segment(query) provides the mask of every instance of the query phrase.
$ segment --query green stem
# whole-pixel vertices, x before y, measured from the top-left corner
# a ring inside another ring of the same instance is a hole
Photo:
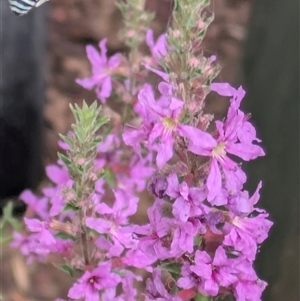
[[[83,257],[84,258],[84,262],[86,266],[89,265],[89,254],[87,240],[86,234],[86,230],[84,224],[83,225],[84,215],[83,208],[80,208],[79,212],[80,230],[80,238],[79,236],[81,248]]]

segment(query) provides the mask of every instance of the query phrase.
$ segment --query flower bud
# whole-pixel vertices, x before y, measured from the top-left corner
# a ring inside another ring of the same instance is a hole
[[[162,198],[166,195],[166,191],[167,187],[168,184],[165,176],[157,174],[154,174],[150,180],[149,184],[148,185],[148,191],[152,193],[155,197]]]

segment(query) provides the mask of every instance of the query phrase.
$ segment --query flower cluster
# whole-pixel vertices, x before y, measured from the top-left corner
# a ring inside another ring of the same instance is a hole
[[[154,204],[148,211],[150,224],[135,227],[134,232],[140,237],[139,248],[149,257],[159,261],[174,262],[182,268],[176,285],[184,290],[193,289],[195,294],[199,292],[207,296],[215,296],[233,293],[238,300],[259,300],[266,283],[258,279],[253,268],[253,262],[256,256],[258,246],[266,239],[272,223],[267,219],[268,215],[264,210],[255,207],[259,197],[260,182],[254,194],[250,198],[248,192],[242,189],[247,177],[242,170],[238,158],[248,161],[264,155],[262,148],[255,143],[260,141],[256,136],[255,130],[244,113],[239,108],[244,92],[242,88],[235,89],[227,84],[213,83],[211,89],[220,95],[231,97],[227,116],[224,120],[215,122],[215,131],[210,133],[182,124],[176,119],[182,108],[182,101],[173,98],[167,106],[161,100],[155,101],[148,85],[139,93],[139,105],[144,108],[140,111],[141,123],[136,129],[131,128],[124,132],[124,141],[136,149],[138,142],[150,150],[157,152],[156,163],[160,173],[153,175],[150,181],[149,189],[155,198]],[[179,176],[173,172],[169,174],[162,170],[170,159],[174,157],[174,142],[183,138],[187,151],[194,154],[193,160],[204,160],[202,166],[190,176],[189,163],[185,167],[185,175]],[[168,118],[169,123],[164,120]]]
[[[107,57],[106,38],[99,43],[100,53],[93,46],[87,46],[87,54],[92,66],[92,77],[76,80],[84,88],[93,89],[102,103],[108,108],[106,112],[112,119],[112,129],[101,128],[107,121],[101,119],[95,106],[72,107],[76,122],[72,131],[59,143],[67,155],[61,154],[58,163],[47,167],[45,172],[54,185],[42,189],[39,197],[26,189],[20,197],[28,206],[29,212],[24,221],[28,231],[21,233],[16,232],[11,247],[18,247],[30,262],[36,260],[45,261],[50,253],[60,255],[61,261],[58,266],[77,279],[67,294],[70,300],[103,301],[137,301],[138,291],[135,281],[141,281],[142,277],[135,275],[135,268],[144,269],[152,274],[141,294],[146,301],[177,301],[203,297],[207,300],[233,294],[238,301],[260,301],[262,293],[267,284],[258,278],[253,267],[259,245],[266,239],[272,223],[264,210],[256,207],[259,198],[260,182],[252,196],[243,188],[247,178],[242,168],[242,163],[265,155],[248,116],[239,108],[245,93],[241,86],[237,89],[226,83],[212,82],[219,70],[214,56],[206,58],[199,49],[206,30],[212,19],[205,11],[209,1],[192,0],[185,3],[177,2],[171,28],[154,42],[153,32],[144,26],[152,19],[143,9],[144,0],[129,0],[127,5],[118,5],[125,16],[124,38],[128,38],[127,44],[130,49],[128,59],[120,54]],[[208,92],[230,100],[227,114],[223,120],[214,120],[213,116],[204,112],[205,98]],[[154,201],[147,211],[149,223],[143,224],[133,223],[131,217],[136,214],[146,188]],[[145,81],[150,71],[162,78],[156,90]],[[136,46],[145,40],[152,56],[143,56]],[[120,101],[120,112],[113,112],[109,104],[114,101]],[[132,35],[133,28],[140,28],[144,34]],[[99,129],[104,138],[100,139],[98,135]]]

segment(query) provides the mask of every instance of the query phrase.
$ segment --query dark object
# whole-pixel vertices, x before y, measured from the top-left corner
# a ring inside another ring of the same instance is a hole
[[[263,179],[263,187],[261,195],[260,206],[270,212],[270,218],[274,221],[274,225],[267,240],[262,246],[256,262],[259,276],[266,280],[269,284],[262,298],[265,301],[280,301],[284,300],[295,301],[300,299],[299,292],[299,156],[299,33],[299,0],[256,0],[253,8],[249,34],[245,50],[244,61],[245,86],[247,93],[247,97],[245,101],[246,109],[253,114],[253,120],[257,127],[258,133],[263,142],[266,152],[266,157],[250,163],[247,167],[250,180],[250,187],[253,191],[259,179]]]
[[[148,186],[148,191],[154,196],[159,198],[163,198],[166,194],[167,186],[168,188],[168,183],[166,177],[163,175],[158,174],[154,174],[150,179]]]
[[[0,33],[1,38],[0,53],[1,70],[0,83],[0,209],[5,204],[4,200],[17,196],[26,188],[35,188],[42,176],[42,162],[41,158],[43,109],[45,87],[46,43],[46,16],[44,7],[22,18],[17,18],[10,12],[8,1],[3,1],[1,5],[0,18],[1,22]]]
[[[13,13],[18,16],[22,16],[26,14],[32,9],[39,6],[49,0],[8,0],[10,5],[10,8]]]

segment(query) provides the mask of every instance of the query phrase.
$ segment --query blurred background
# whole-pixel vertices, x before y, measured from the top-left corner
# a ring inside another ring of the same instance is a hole
[[[246,165],[249,176],[248,189],[252,192],[261,178],[264,185],[259,206],[267,210],[275,224],[268,239],[263,245],[258,256],[257,265],[259,276],[270,283],[262,299],[266,301],[299,300],[299,158],[299,0],[212,0],[211,7],[215,14],[215,20],[209,28],[204,47],[208,53],[216,54],[222,67],[218,80],[227,81],[235,86],[243,84],[248,94],[244,102],[245,110],[252,113],[252,119],[258,129],[258,136],[262,139],[267,156]],[[122,20],[113,0],[52,0],[19,19],[9,11],[7,0],[1,0],[0,51],[1,67],[0,91],[0,204],[4,204],[6,199],[17,195],[25,188],[35,188],[43,179],[43,167],[47,164],[56,162],[58,133],[66,133],[72,121],[68,103],[82,103],[83,99],[93,101],[96,96],[75,83],[75,79],[90,75],[90,66],[85,55],[86,44],[97,45],[100,39],[108,37],[109,54],[127,51],[118,40],[117,34],[122,25]],[[50,265],[37,264],[27,265],[18,251],[4,247],[0,253],[0,290],[5,301],[52,301],[58,296],[65,297],[71,283],[67,276]],[[165,31],[172,5],[172,0],[149,0],[146,7],[157,14],[152,26],[157,36]],[[214,99],[209,99],[209,109],[220,119],[228,104]],[[17,213],[24,211],[24,207],[18,206]]]

